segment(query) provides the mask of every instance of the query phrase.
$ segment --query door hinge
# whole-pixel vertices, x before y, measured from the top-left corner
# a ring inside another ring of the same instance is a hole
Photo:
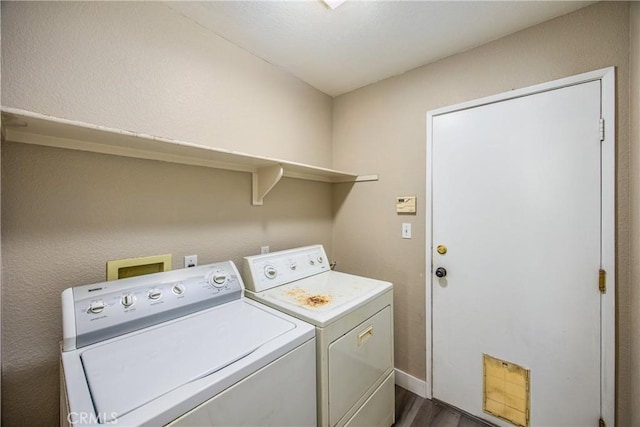
[[[606,293],[606,272],[604,269],[600,269],[599,272],[599,276],[598,285],[599,289],[602,294]]]
[[[601,418],[599,420],[599,427],[606,427],[606,425],[605,421]]]
[[[600,141],[604,141],[605,139],[605,122],[604,118],[600,118],[599,125],[599,129]]]

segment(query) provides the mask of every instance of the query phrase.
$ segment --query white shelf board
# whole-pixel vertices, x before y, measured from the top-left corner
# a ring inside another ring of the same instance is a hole
[[[271,158],[251,155],[246,153],[221,149],[160,137],[48,116],[19,109],[2,107],[2,134],[3,140],[62,148],[124,156],[223,169],[253,173],[253,204],[262,204],[262,199],[283,176],[294,178],[333,183],[346,182],[373,181],[378,179],[377,175],[358,176],[357,174]]]

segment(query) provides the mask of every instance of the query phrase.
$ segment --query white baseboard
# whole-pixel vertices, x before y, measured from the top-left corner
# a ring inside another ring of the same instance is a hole
[[[427,386],[426,381],[419,379],[396,368],[395,369],[395,384],[425,399],[427,395]]]

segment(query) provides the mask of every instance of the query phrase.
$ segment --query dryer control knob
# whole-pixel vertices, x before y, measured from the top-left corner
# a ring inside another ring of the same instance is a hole
[[[209,281],[211,285],[217,288],[220,288],[224,286],[226,282],[227,278],[227,276],[226,272],[219,270],[217,270],[210,275]]]
[[[271,265],[267,265],[264,269],[264,273],[267,278],[269,279],[273,279],[277,276],[277,272],[276,268]]]
[[[324,258],[322,256],[318,256],[317,259],[320,264],[322,264],[324,262]]]
[[[294,262],[291,262],[291,264],[289,266],[290,269],[294,271],[297,269],[297,264],[294,260]]]

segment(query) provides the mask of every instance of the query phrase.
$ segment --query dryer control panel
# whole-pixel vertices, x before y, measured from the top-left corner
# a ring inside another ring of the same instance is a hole
[[[317,274],[330,271],[330,265],[322,244],[299,248],[246,257],[243,264],[243,276],[245,280],[247,289],[253,292],[259,292]]]
[[[242,280],[233,262],[228,261],[218,263],[147,275],[69,288],[62,293],[63,333],[63,351],[75,349],[184,316],[241,298],[243,287]]]

